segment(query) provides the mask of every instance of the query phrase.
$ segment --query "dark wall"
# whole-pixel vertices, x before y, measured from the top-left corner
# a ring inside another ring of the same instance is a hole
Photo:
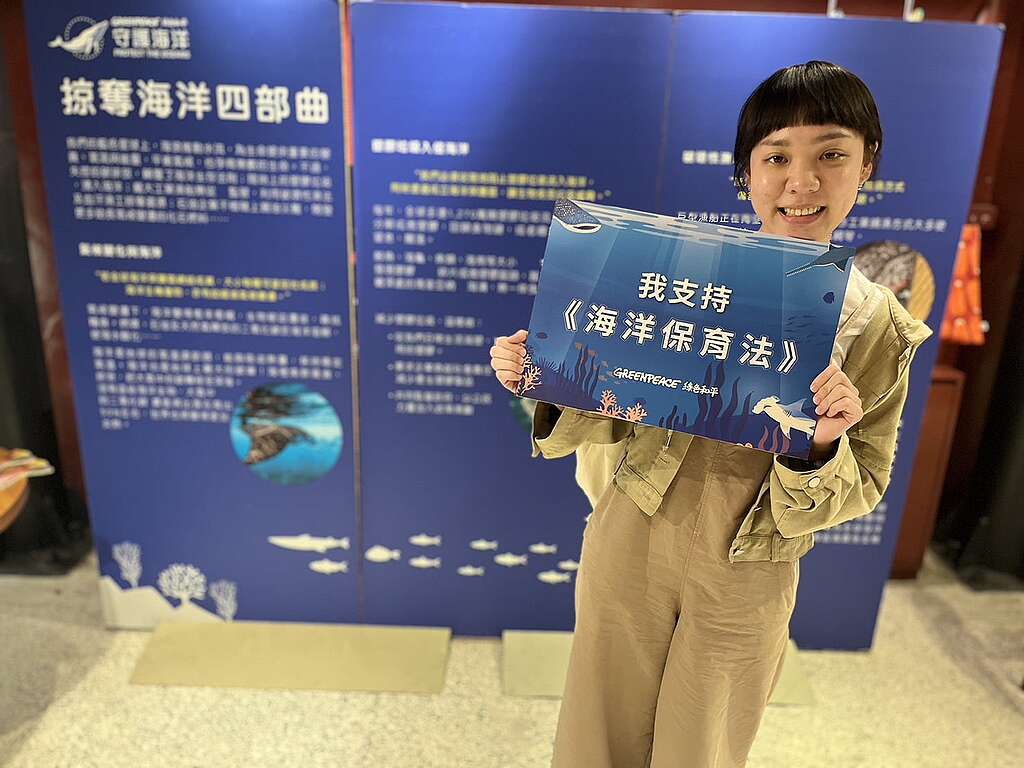
[[[27,448],[52,462],[59,469],[56,475],[31,480],[29,500],[17,520],[0,537],[0,571],[28,573],[62,572],[80,558],[88,532],[87,519],[80,497],[65,488],[46,366],[36,298],[29,258],[12,120],[12,104],[6,79],[0,78],[0,446]]]

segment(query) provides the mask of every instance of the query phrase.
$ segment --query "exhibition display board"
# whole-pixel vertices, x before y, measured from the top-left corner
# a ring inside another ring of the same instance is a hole
[[[885,134],[881,163],[833,239],[871,279],[890,286],[911,313],[937,330],[978,164],[1003,32],[992,26],[799,16],[370,2],[350,4],[348,35],[341,34],[345,8],[327,0],[286,3],[104,2],[87,11],[62,1],[25,7],[36,111],[105,610],[111,626],[151,626],[169,612],[200,620],[252,619],[450,626],[457,634],[496,635],[505,629],[572,629],[575,576],[589,504],[574,480],[574,460],[530,459],[531,400],[513,396],[496,382],[487,360],[492,338],[528,326],[555,200],[566,199],[754,230],[759,222],[732,182],[735,121],[745,98],[760,81],[782,66],[817,59],[835,61],[861,76],[877,99]],[[872,514],[816,535],[817,546],[803,558],[792,636],[802,648],[869,648],[902,512],[937,339],[917,353],[890,492]],[[351,64],[352,194],[345,196],[343,59]],[[356,280],[350,287],[346,213],[352,221]],[[358,297],[355,328],[349,321],[351,292]],[[353,394],[357,394],[359,435],[353,429]]]

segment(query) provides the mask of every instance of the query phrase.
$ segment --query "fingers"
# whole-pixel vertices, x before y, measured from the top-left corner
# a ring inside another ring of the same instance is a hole
[[[503,387],[504,387],[514,394],[517,394],[519,382],[521,377],[517,375],[511,376],[505,373],[499,371],[495,371],[496,377]]]
[[[858,422],[863,415],[861,400],[855,391],[846,385],[839,385],[831,390],[831,391],[816,408],[816,414],[820,416],[833,417],[843,412],[853,419],[853,423]]]
[[[844,415],[851,423],[855,423],[860,420],[859,403],[860,402],[851,397],[847,396],[839,399],[830,405],[824,415],[830,418]]]
[[[859,397],[859,392],[846,375],[835,365],[831,365],[811,383],[814,394],[813,401],[820,406],[840,388],[844,388],[855,397]]]
[[[811,383],[810,388],[812,392],[817,393],[818,389],[837,372],[841,373],[841,370],[838,365],[834,363],[830,363]]]
[[[496,345],[491,347],[490,354],[492,361],[492,365],[496,361],[500,361],[504,363],[508,363],[510,368],[517,366],[521,368],[525,360],[525,351],[521,351],[516,349]]]
[[[520,329],[510,336],[500,336],[495,339],[494,345],[490,348],[491,365],[497,379],[505,388],[514,393],[517,391],[524,370],[526,350],[525,343],[528,333],[525,329]]]

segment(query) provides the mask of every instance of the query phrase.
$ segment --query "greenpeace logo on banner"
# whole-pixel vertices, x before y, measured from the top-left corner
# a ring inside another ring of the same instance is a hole
[[[105,34],[109,26],[109,21],[103,21],[97,22],[88,16],[77,16],[69,21],[63,32],[63,38],[60,34],[48,43],[49,47],[53,48],[60,47],[80,60],[89,60],[97,58],[104,48]]]
[[[52,48],[61,48],[81,60],[91,60],[97,58],[104,49],[105,36],[109,27],[114,46],[112,55],[117,58],[139,58],[173,60],[191,60],[191,43],[188,18],[182,17],[116,16],[107,21],[98,21],[86,16],[76,16],[66,26],[62,36],[58,35],[48,45]]]

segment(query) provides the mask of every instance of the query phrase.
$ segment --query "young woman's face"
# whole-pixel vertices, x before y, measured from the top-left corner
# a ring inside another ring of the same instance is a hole
[[[871,175],[871,164],[864,165],[864,137],[856,131],[836,125],[786,127],[765,137],[751,152],[749,184],[751,201],[755,212],[763,223],[759,231],[769,234],[791,236],[822,242],[829,241],[834,230],[847,216],[856,201],[859,185]]]

